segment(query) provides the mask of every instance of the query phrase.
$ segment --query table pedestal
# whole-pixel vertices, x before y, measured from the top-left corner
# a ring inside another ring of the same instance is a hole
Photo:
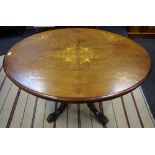
[[[93,103],[87,103],[88,108],[91,110],[96,117],[97,120],[101,123],[103,124],[101,125],[106,125],[108,123],[108,119],[107,118],[103,113],[99,112],[95,106],[95,104]],[[56,106],[55,110],[56,111],[50,114],[49,115],[47,118],[47,120],[49,123],[56,120],[59,116],[64,110],[67,106],[67,103],[61,103],[58,109]]]

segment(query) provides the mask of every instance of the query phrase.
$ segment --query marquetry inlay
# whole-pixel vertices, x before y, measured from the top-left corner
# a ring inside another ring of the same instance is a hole
[[[126,93],[134,89],[142,83],[148,76],[151,70],[152,64],[151,59],[147,51],[136,43],[129,39],[109,32],[99,30],[82,28],[68,28],[64,29],[52,30],[34,35],[23,40],[10,49],[9,53],[6,56],[4,62],[4,69],[10,79],[21,88],[37,96],[51,100],[73,102],[85,102],[111,99]]]
[[[79,40],[78,43],[74,45],[65,47],[64,50],[58,52],[57,57],[58,58],[59,58],[67,64],[70,65],[76,66],[81,65],[81,66],[86,64],[90,64],[93,59],[94,61],[97,57],[97,56],[94,51],[90,48],[86,46],[83,46]]]

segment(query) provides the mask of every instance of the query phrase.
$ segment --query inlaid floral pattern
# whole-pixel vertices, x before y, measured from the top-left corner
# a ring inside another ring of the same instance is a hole
[[[68,64],[73,65],[82,65],[91,63],[92,60],[97,58],[97,54],[96,56],[95,54],[90,48],[81,46],[82,45],[75,46],[77,45],[72,45],[74,46],[69,46],[67,47],[63,50],[58,52],[57,57],[62,59],[62,60]]]

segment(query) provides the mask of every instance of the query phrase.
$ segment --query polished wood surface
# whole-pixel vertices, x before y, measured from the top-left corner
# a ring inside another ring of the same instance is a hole
[[[155,38],[155,26],[129,26],[128,29],[128,37],[131,38]]]
[[[4,60],[4,69],[7,75],[15,84],[28,92],[40,97],[52,100],[71,102],[86,102],[110,99],[128,92],[139,86],[147,77],[151,69],[151,60],[146,50],[134,42],[124,37],[108,32],[94,29],[76,28],[70,28],[66,29],[52,30],[34,35],[23,40],[10,49]]]

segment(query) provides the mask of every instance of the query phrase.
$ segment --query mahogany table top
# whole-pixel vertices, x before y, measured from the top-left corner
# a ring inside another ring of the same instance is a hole
[[[152,66],[151,59],[147,51],[136,43],[124,37],[108,32],[100,30],[81,28],[69,28],[65,29],[61,29],[48,31],[31,36],[21,41],[10,49],[4,60],[4,69],[8,77],[18,86],[22,89],[30,93],[43,98],[56,101],[75,102],[87,102],[111,99],[126,93],[138,87],[148,76]]]

